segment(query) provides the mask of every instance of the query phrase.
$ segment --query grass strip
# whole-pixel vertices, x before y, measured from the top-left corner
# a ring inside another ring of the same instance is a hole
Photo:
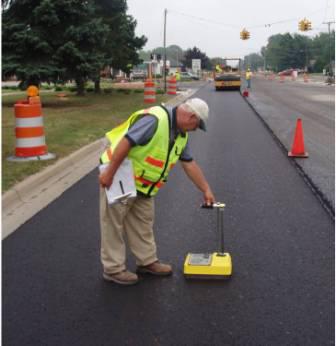
[[[89,93],[82,97],[78,96],[73,93],[67,92],[65,97],[58,97],[58,92],[43,93],[41,97],[44,120],[44,126],[48,151],[57,155],[57,159],[64,157],[86,145],[104,136],[105,133],[124,120],[132,113],[137,110],[149,107],[143,103],[143,94],[129,90],[123,92],[114,90],[107,93],[103,92],[99,94]],[[21,95],[3,95],[2,100],[2,193],[30,175],[38,172],[48,165],[53,164],[56,160],[21,162],[8,162],[7,158],[14,155],[15,149],[15,128],[14,103],[25,98],[25,93]],[[167,101],[170,97],[166,95],[157,95],[156,104]]]

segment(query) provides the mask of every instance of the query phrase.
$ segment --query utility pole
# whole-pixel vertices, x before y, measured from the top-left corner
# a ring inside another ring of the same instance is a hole
[[[329,41],[329,77],[333,77],[332,65],[331,60],[331,40],[330,25],[333,23],[335,23],[335,21],[330,21],[328,22],[323,22],[323,24],[327,24],[328,25]]]
[[[165,9],[164,12],[164,43],[163,41],[164,49],[164,53],[163,68],[164,86],[164,91],[166,94],[166,25],[167,9]]]

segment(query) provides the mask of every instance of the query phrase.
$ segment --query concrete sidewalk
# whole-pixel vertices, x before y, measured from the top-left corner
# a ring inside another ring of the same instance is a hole
[[[4,239],[24,223],[45,207],[83,177],[93,170],[98,164],[98,159],[104,147],[103,138],[92,143],[73,153],[67,157],[59,160],[42,171],[29,177],[16,185],[2,195],[2,239]],[[166,104],[170,106],[174,106],[188,98],[198,90],[190,89],[180,93]]]

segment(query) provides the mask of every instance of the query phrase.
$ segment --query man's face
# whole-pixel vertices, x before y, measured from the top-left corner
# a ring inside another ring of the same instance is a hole
[[[198,129],[199,127],[200,121],[196,114],[192,113],[193,112],[188,111],[181,107],[179,107],[177,111],[177,125],[179,129],[180,130],[184,132],[194,131]]]

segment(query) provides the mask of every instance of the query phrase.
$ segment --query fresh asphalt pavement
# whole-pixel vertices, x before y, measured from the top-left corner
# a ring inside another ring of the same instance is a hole
[[[249,96],[247,99],[261,116],[288,151],[291,150],[294,137],[295,128],[297,119],[301,117],[303,126],[305,149],[309,155],[309,159],[296,159],[296,163],[306,175],[331,211],[334,213],[335,201],[335,124],[335,92],[334,85],[328,85],[322,81],[311,81],[304,83],[301,79],[297,81],[292,81],[289,76],[282,82],[275,80],[269,80],[257,75],[252,82],[252,88]]]
[[[173,171],[168,183],[156,198],[156,216],[155,231],[160,259],[174,264],[174,276],[165,278],[143,277],[138,286],[122,287],[102,280],[99,258],[99,231],[97,171],[95,170],[74,185],[61,196],[3,241],[2,339],[4,345],[242,345],[334,345],[334,231],[333,220],[287,158],[286,154],[238,92],[214,92],[212,85],[207,85],[194,95],[204,98],[210,104],[211,116],[207,133],[198,131],[190,136],[193,155],[204,171],[218,200],[227,203],[224,215],[225,248],[233,258],[233,277],[225,281],[200,280],[188,281],[183,277],[182,268],[186,252],[211,252],[217,250],[216,218],[213,210],[201,210],[202,195],[185,176],[179,166]],[[131,270],[135,269],[134,258],[129,254],[128,265]]]

